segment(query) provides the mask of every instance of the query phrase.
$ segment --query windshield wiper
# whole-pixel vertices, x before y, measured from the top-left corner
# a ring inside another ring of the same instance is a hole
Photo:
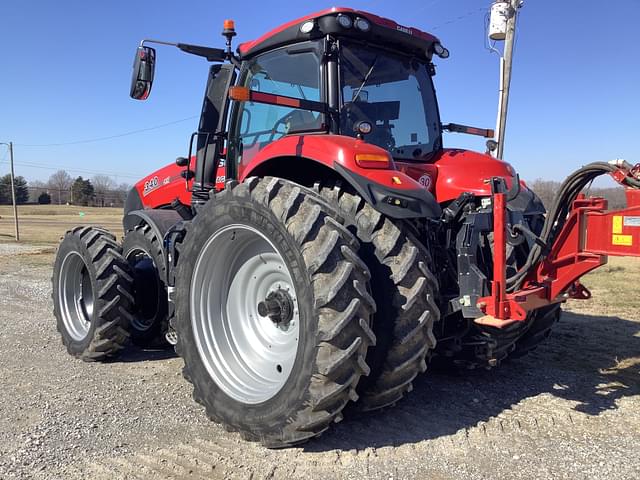
[[[379,57],[377,54],[376,56],[364,78],[362,83],[354,95],[352,100],[355,101],[357,100],[361,91],[366,84],[370,76],[374,69]]]

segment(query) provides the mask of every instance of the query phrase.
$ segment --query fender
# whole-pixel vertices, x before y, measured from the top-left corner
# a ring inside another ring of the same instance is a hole
[[[155,236],[159,239],[163,239],[166,232],[174,225],[183,220],[175,210],[169,209],[146,209],[144,210],[134,210],[126,213],[123,219],[123,225],[125,233],[144,223],[148,224],[154,232]]]
[[[144,189],[144,184],[153,178],[158,176],[159,172],[166,172],[171,171],[174,167],[179,170],[181,169],[174,164],[161,169],[140,181],[130,190],[125,201],[123,221],[123,227],[125,233],[139,225],[146,223],[152,228],[157,238],[162,239],[167,230],[182,219],[175,210],[167,208],[155,208],[151,207],[149,199],[144,197],[140,193],[141,188]],[[176,198],[172,188],[167,187],[169,183],[164,185],[165,191],[161,191],[162,186],[155,188],[156,194],[167,198],[169,203]],[[180,177],[182,181],[182,187],[184,190],[184,179]],[[161,204],[166,205],[167,201],[162,201]],[[149,188],[149,183],[147,183],[147,191]]]
[[[265,146],[248,159],[243,158],[239,167],[239,182],[253,175],[270,161],[288,156],[292,162],[301,161],[312,161],[325,166],[336,172],[367,200],[377,210],[393,218],[416,218],[423,217],[436,218],[441,215],[441,209],[431,192],[425,189],[415,180],[405,173],[396,169],[395,164],[386,150],[362,140],[346,136],[326,134],[288,135]],[[370,154],[385,155],[389,157],[388,168],[363,168],[356,163],[357,154]]]

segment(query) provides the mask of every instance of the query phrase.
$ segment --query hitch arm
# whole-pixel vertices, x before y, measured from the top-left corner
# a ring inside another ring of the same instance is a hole
[[[493,191],[494,269],[490,295],[479,299],[477,307],[485,314],[474,322],[499,328],[527,319],[528,312],[546,305],[562,302],[568,299],[588,299],[592,294],[578,281],[583,275],[607,263],[608,255],[640,257],[640,190],[637,186],[640,169],[640,164],[633,167],[625,163],[617,163],[608,173],[619,183],[624,186],[627,199],[627,208],[608,212],[607,200],[603,198],[587,198],[581,193],[571,202],[571,208],[558,233],[554,236],[548,252],[537,262],[531,265],[521,286],[514,291],[507,291],[506,268],[507,207],[504,191]],[[553,223],[557,219],[547,219]]]

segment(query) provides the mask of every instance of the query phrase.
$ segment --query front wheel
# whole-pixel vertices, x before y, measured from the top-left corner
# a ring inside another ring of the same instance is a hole
[[[122,247],[123,255],[129,264],[134,278],[133,291],[135,302],[130,328],[132,342],[141,347],[164,347],[168,345],[165,338],[168,328],[168,305],[166,281],[166,270],[162,239],[157,237],[152,228],[146,224],[142,224],[127,232],[124,238]]]
[[[104,360],[117,355],[127,343],[129,338],[128,330],[133,302],[132,289],[133,280],[129,272],[128,266],[113,235],[102,228],[85,226],[75,228],[65,234],[58,248],[52,276],[54,314],[57,320],[57,327],[69,354],[87,361]]]
[[[324,207],[294,184],[275,178],[260,179],[254,178],[214,196],[200,211],[188,229],[180,251],[176,280],[176,328],[178,335],[176,350],[185,360],[184,375],[194,386],[194,398],[205,406],[210,418],[240,432],[246,440],[259,441],[270,447],[290,446],[320,434],[341,417],[341,412],[348,401],[357,399],[355,388],[361,376],[370,373],[365,358],[368,346],[376,342],[369,323],[376,306],[370,294],[368,269],[357,256],[357,241],[325,212]]]
[[[542,342],[548,338],[554,325],[560,320],[562,311],[559,304],[553,304],[533,311],[532,314],[531,324],[529,328],[522,337],[519,338],[512,353],[510,354],[510,358],[519,358],[526,355],[537,348]]]

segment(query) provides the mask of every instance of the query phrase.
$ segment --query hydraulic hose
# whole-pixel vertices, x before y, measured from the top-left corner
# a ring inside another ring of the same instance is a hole
[[[558,234],[562,229],[572,208],[574,201],[583,189],[597,177],[606,174],[612,173],[618,170],[617,166],[604,162],[594,162],[583,167],[571,174],[562,184],[552,206],[549,210],[539,237],[539,241],[535,242],[524,265],[513,275],[507,279],[507,291],[512,292],[520,289],[522,283],[531,270],[537,266],[545,257],[548,253],[548,247],[552,246]],[[640,188],[640,181],[632,178],[626,178],[625,182],[629,187]]]

